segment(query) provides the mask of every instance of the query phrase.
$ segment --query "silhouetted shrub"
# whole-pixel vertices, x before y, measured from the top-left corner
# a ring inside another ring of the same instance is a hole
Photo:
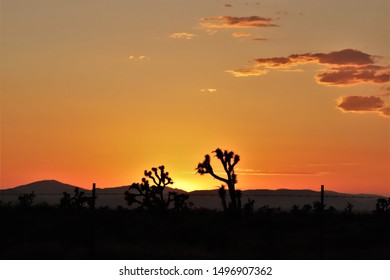
[[[324,213],[325,207],[320,201],[316,201],[314,202],[313,203],[313,213],[317,215]]]
[[[177,211],[181,211],[190,209],[192,207],[187,204],[187,201],[189,197],[189,195],[185,194],[178,194],[174,192],[170,192],[170,193],[173,197],[174,202],[174,206],[173,209]]]
[[[379,214],[390,214],[390,198],[388,199],[383,198],[379,198],[378,200],[377,198],[376,209],[374,212],[374,213]]]
[[[336,215],[338,213],[335,207],[331,206],[329,208],[325,210],[325,213],[328,215]]]
[[[312,212],[313,206],[309,204],[305,204],[302,208],[302,212],[305,214],[310,214]]]
[[[244,214],[249,215],[253,214],[254,210],[254,202],[256,201],[249,199],[251,198],[248,198],[248,202],[244,204],[243,210]]]
[[[281,213],[281,207],[269,207],[269,205],[266,205],[262,207],[257,210],[258,213],[267,214],[276,214]]]
[[[290,213],[294,215],[300,214],[302,213],[302,209],[301,211],[300,206],[295,204],[296,205],[293,205],[290,211]]]
[[[348,202],[346,207],[344,208],[344,212],[342,213],[349,215],[353,214],[352,213],[352,211],[354,206],[350,203]]]
[[[33,190],[31,193],[27,194],[23,194],[18,196],[19,204],[20,206],[25,208],[30,207],[33,203],[34,199],[36,196]]]

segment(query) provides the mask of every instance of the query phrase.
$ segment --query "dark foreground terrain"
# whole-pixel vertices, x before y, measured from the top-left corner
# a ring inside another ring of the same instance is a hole
[[[152,213],[143,211],[123,209],[98,209],[94,213],[88,209],[62,209],[50,206],[37,206],[29,208],[0,207],[0,259],[323,259],[390,259],[390,222],[389,215],[360,214],[328,214],[324,215],[280,213],[261,211],[252,214],[231,216],[211,210],[192,210],[185,212],[176,212]]]

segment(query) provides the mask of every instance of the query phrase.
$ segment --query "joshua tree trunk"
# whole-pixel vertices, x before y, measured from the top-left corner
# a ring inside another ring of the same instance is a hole
[[[221,199],[222,204],[224,212],[226,213],[228,210],[228,208],[226,202],[226,193],[225,186],[223,185],[219,188],[218,192]]]
[[[236,195],[235,184],[232,182],[231,181],[228,185],[230,198],[231,198],[231,202],[230,207],[233,211],[237,210],[237,200]]]
[[[232,212],[236,212],[238,208],[237,207],[237,197],[235,187],[237,181],[237,177],[234,171],[234,166],[238,163],[240,159],[239,155],[235,155],[232,151],[226,151],[228,150],[223,151],[219,148],[214,151],[215,155],[221,162],[225,172],[226,172],[227,178],[220,177],[219,174],[216,174],[213,169],[210,162],[210,156],[205,154],[205,158],[203,162],[199,163],[196,169],[200,175],[209,174],[216,179],[225,183],[228,187],[229,193],[231,200],[229,207]]]

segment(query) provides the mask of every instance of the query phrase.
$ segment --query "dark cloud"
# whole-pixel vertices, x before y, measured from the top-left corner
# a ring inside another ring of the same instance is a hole
[[[374,56],[365,53],[358,50],[348,49],[344,49],[344,50],[327,53],[311,53],[295,54],[285,57],[258,58],[253,60],[254,64],[253,69],[289,69],[295,66],[311,63],[315,63],[329,66],[329,68],[316,76],[318,82],[322,84],[333,85],[348,85],[360,83],[371,83],[382,84],[390,81],[390,67],[379,66],[374,64]]]
[[[368,54],[362,52],[358,50],[348,49],[344,49],[344,50],[332,52],[326,54],[322,53],[317,54],[313,55],[318,58],[318,62],[322,64],[351,65],[366,65],[373,64],[374,62],[374,57]]]
[[[376,111],[383,108],[384,106],[384,99],[383,101],[380,97],[374,96],[346,96],[341,98],[340,102],[337,107],[345,111]]]
[[[382,108],[381,111],[383,116],[390,118],[390,107],[384,107],[386,108]]]
[[[234,5],[229,4],[225,4],[224,6],[230,8]]]
[[[345,112],[376,112],[384,116],[389,117],[390,115],[390,107],[385,105],[385,101],[381,98],[377,96],[345,96],[340,98],[337,107],[341,110]]]
[[[388,67],[384,67],[372,65],[368,65],[366,66],[344,66],[330,69],[323,73],[317,75],[317,79],[319,83],[325,84],[336,85],[349,85],[359,83],[368,83],[368,82],[380,84],[390,82],[390,72]]]
[[[265,18],[256,16],[243,17],[225,16],[220,16],[216,17],[202,18],[200,25],[205,28],[210,29],[214,29],[237,28],[251,28],[270,27],[274,27],[278,25],[272,23],[273,19],[269,18]]]
[[[260,58],[254,60],[257,66],[272,67],[287,67],[303,64],[310,63],[314,63],[334,65],[357,65],[355,66],[374,64],[374,57],[370,55],[357,50],[349,49],[344,49],[344,50],[327,53],[314,53],[293,54],[287,57]]]
[[[253,60],[253,65],[250,67],[226,71],[237,77],[258,76],[267,74],[270,70],[285,71],[304,71],[296,67],[302,65],[310,63],[314,63],[327,66],[322,72],[316,75],[316,79],[319,84],[334,86],[346,86],[364,83],[382,84],[381,92],[376,96],[350,96],[342,97],[337,104],[337,108],[345,112],[375,112],[386,117],[390,117],[390,106],[386,105],[383,98],[390,96],[389,86],[390,78],[390,66],[383,66],[377,65],[375,60],[377,57],[358,50],[348,49],[326,53],[310,53],[294,54],[283,57],[258,58]]]
[[[381,112],[384,116],[389,117],[390,117],[390,107],[385,107],[381,109]]]
[[[289,57],[281,57],[263,58],[255,59],[254,61],[256,66],[258,67],[273,68],[279,68],[279,67],[283,68],[290,67],[296,65],[298,65],[297,60],[291,58],[291,56]]]

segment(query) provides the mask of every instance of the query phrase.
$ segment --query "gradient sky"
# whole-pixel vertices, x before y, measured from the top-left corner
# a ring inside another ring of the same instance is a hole
[[[390,59],[389,28],[390,9],[388,0],[340,0],[326,1],[298,0],[213,1],[207,0],[132,1],[118,0],[1,0],[1,189],[44,179],[53,179],[87,188],[95,181],[98,187],[113,187],[141,181],[143,170],[164,164],[175,182],[174,187],[190,190],[215,188],[221,183],[207,176],[195,175],[195,168],[204,156],[217,148],[232,150],[242,157],[237,166],[238,188],[245,189],[318,189],[322,183],[327,189],[341,192],[390,194],[390,88],[389,75]],[[215,169],[220,164],[213,158]]]

